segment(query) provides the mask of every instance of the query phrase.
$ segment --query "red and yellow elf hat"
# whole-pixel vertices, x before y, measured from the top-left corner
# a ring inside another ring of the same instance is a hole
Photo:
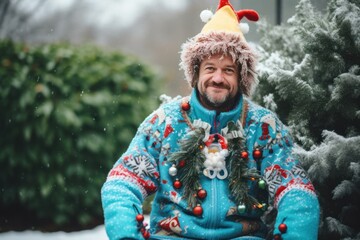
[[[190,39],[182,45],[181,52],[181,58],[180,67],[184,70],[186,79],[192,87],[196,86],[198,75],[198,68],[202,60],[214,54],[220,53],[231,56],[234,62],[239,63],[239,83],[242,93],[249,96],[253,88],[257,83],[255,72],[255,64],[256,60],[255,55],[246,41],[244,35],[246,28],[242,27],[240,20],[244,17],[252,21],[257,21],[259,17],[258,13],[253,10],[245,10],[235,11],[228,0],[220,0],[215,15],[205,9],[200,15],[201,19],[206,22],[200,33]]]

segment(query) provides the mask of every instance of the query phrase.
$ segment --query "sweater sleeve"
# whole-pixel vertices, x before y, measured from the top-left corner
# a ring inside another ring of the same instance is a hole
[[[136,134],[125,153],[119,158],[109,173],[106,181],[101,189],[102,203],[104,212],[105,228],[108,236],[110,240],[127,239],[144,239],[136,220],[137,214],[142,213],[142,204],[144,199],[150,194],[154,193],[157,189],[159,178],[159,174],[157,165],[161,144],[161,129],[162,125],[159,118],[158,112],[154,112],[141,124]]]
[[[272,112],[261,119],[256,141],[255,145],[262,149],[263,158],[261,164],[261,171],[267,184],[270,198],[273,205],[278,210],[273,235],[280,235],[283,240],[289,239],[293,240],[300,239],[317,239],[319,219],[319,203],[314,188],[305,171],[298,160],[292,154],[293,144],[289,133],[287,129]]]

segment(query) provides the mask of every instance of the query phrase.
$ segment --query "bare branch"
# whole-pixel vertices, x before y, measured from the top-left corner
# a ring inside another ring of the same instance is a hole
[[[10,0],[4,0],[0,2],[0,29],[2,29],[2,28],[6,14],[10,5]]]

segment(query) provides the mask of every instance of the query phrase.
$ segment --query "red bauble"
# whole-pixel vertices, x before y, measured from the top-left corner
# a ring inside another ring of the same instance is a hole
[[[182,110],[186,111],[190,110],[190,106],[189,102],[183,102],[181,106]]]
[[[136,217],[137,222],[141,222],[144,221],[144,216],[142,214],[138,214]]]
[[[275,236],[274,234],[274,240],[282,240],[282,238],[280,234],[276,234]]]
[[[254,159],[260,159],[262,157],[262,153],[261,150],[257,149],[256,148],[253,152],[253,155]]]
[[[197,193],[198,198],[203,199],[207,196],[207,194],[206,190],[202,189],[199,189]]]
[[[249,159],[248,158],[249,155],[247,151],[242,151],[241,154],[241,158],[245,159]]]
[[[287,225],[283,223],[281,223],[278,227],[279,231],[282,233],[286,233],[287,229]]]
[[[182,184],[178,179],[174,181],[176,182],[173,183],[174,188],[179,189],[181,188]]]
[[[146,230],[143,234],[143,236],[145,239],[149,239],[150,237],[150,233],[147,231]]]
[[[198,216],[202,215],[203,211],[203,209],[199,203],[197,206],[193,208],[193,214],[197,216]]]
[[[180,167],[184,167],[186,165],[186,161],[184,160],[180,160],[178,166]]]

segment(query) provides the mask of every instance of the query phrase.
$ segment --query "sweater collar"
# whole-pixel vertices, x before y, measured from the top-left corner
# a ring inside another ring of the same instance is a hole
[[[198,98],[197,93],[195,89],[193,89],[190,98],[189,102],[191,107],[189,112],[189,116],[192,121],[199,119],[210,124],[211,126],[211,133],[220,133],[221,129],[225,128],[230,120],[235,122],[240,119],[242,110],[243,100],[242,94],[237,105],[232,109],[230,111],[217,113],[215,110],[210,110],[205,108],[200,102]]]

